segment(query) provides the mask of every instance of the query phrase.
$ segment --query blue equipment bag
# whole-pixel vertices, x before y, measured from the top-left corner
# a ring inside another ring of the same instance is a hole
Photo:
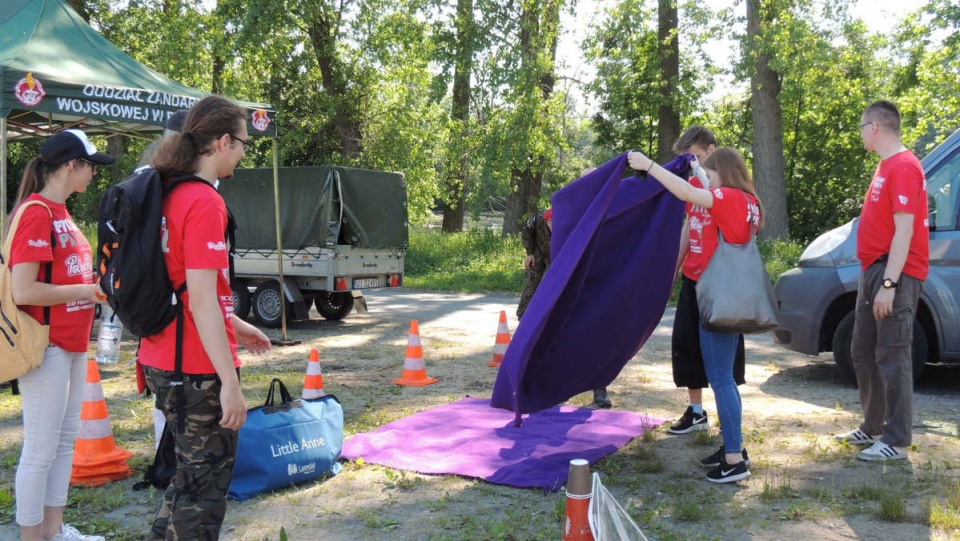
[[[237,456],[229,496],[238,500],[245,500],[263,492],[286,487],[314,479],[326,474],[334,475],[342,469],[338,461],[343,445],[343,411],[340,402],[331,394],[315,399],[293,399],[284,384],[275,377],[271,383],[264,406],[249,409],[246,423],[240,430]],[[281,403],[276,402],[275,390],[279,386]]]

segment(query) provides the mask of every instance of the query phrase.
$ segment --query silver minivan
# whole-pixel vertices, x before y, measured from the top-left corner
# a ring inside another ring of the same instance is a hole
[[[857,219],[817,237],[804,251],[797,266],[779,277],[775,287],[780,313],[780,326],[773,332],[776,342],[789,349],[811,355],[832,351],[836,364],[849,380],[856,383],[850,350],[854,320],[854,309],[861,268],[856,255]],[[913,340],[913,376],[917,380],[927,363],[960,362],[960,223],[960,129],[922,160],[927,182],[930,219],[930,272],[919,301]]]

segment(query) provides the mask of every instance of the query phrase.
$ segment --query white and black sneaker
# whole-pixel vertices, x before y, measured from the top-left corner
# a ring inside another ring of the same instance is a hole
[[[685,434],[696,431],[705,430],[709,428],[708,416],[705,410],[701,415],[694,412],[692,406],[688,406],[681,418],[667,429],[667,432],[678,435]]]
[[[858,453],[857,458],[867,461],[884,461],[905,460],[909,457],[906,449],[891,446],[881,441],[876,441],[872,446]]]
[[[836,440],[841,443],[848,443],[854,445],[871,445],[878,441],[878,438],[870,435],[858,428],[847,433],[839,434],[834,436]]]
[[[717,451],[700,461],[701,466],[708,467],[716,467],[720,465],[725,453],[723,445],[721,445]],[[751,462],[748,456],[746,449],[742,449],[742,456],[747,467],[751,466]]]
[[[707,473],[707,480],[714,483],[731,483],[740,481],[750,476],[747,464],[743,461],[733,465],[727,464],[724,457],[721,457],[721,462],[716,468]]]

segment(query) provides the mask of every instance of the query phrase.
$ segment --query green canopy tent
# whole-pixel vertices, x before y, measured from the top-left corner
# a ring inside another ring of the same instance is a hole
[[[7,210],[7,143],[11,140],[47,136],[64,129],[81,126],[87,133],[152,137],[159,135],[168,116],[180,109],[185,109],[209,94],[183,85],[144,66],[123,52],[92,28],[63,0],[1,0],[0,5],[0,170],[0,235]],[[276,111],[271,105],[237,101],[248,110],[248,132],[254,136],[276,136]],[[274,161],[276,166],[278,145],[274,142]]]
[[[153,137],[160,134],[168,117],[177,110],[188,108],[210,94],[183,85],[144,66],[123,52],[91,27],[63,0],[0,0],[0,239],[4,233],[7,209],[7,145],[10,140],[49,136],[61,130],[80,126],[89,134],[126,135],[138,137]],[[251,136],[273,136],[274,201],[278,200],[278,156],[276,109],[268,104],[237,101],[238,105],[247,109],[248,131]],[[277,246],[281,247],[279,206],[274,209],[277,226]],[[280,283],[283,283],[282,260],[278,260]],[[284,317],[283,335],[286,342],[286,323]]]

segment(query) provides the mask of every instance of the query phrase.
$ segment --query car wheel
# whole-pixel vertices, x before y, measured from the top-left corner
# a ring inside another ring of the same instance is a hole
[[[833,353],[835,362],[840,371],[847,380],[855,386],[857,386],[857,380],[851,353],[851,349],[853,330],[855,319],[855,312],[850,312],[841,320],[834,333],[832,345]]]
[[[328,320],[335,321],[341,320],[349,314],[354,306],[354,300],[350,291],[345,292],[322,292],[317,295],[315,299],[315,304],[318,311],[321,316]]]
[[[268,281],[260,284],[254,293],[252,305],[252,310],[256,319],[264,326],[268,328],[280,328],[282,325],[280,288],[278,283],[274,281]],[[288,302],[285,305],[287,309],[288,319],[292,313],[292,304]]]
[[[848,381],[857,386],[856,374],[851,353],[851,348],[855,316],[855,312],[849,312],[840,322],[835,331],[832,344],[834,359],[837,366]],[[926,333],[920,321],[915,319],[913,327],[912,358],[912,372],[913,382],[917,381],[924,371],[929,355],[929,347]]]
[[[237,317],[244,320],[249,316],[251,308],[251,296],[249,290],[245,281],[240,280],[236,280],[232,286],[234,313]]]

